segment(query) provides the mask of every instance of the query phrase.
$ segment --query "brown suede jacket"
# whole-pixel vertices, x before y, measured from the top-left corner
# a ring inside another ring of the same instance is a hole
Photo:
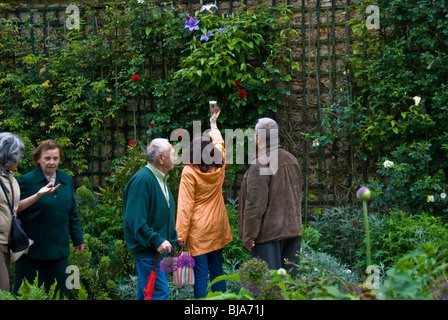
[[[244,176],[240,191],[238,211],[238,231],[245,247],[250,247],[252,242],[259,243],[278,241],[302,235],[302,216],[301,212],[302,192],[302,176],[300,167],[296,158],[279,146],[271,148],[262,149],[258,154],[255,163],[251,164]]]

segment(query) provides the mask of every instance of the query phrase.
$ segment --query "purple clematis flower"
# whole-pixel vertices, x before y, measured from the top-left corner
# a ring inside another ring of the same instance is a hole
[[[192,17],[188,17],[190,18],[186,19],[184,28],[189,29],[189,31],[197,30],[201,30],[200,29],[198,25],[198,24],[200,21],[201,20],[196,20]]]
[[[200,38],[200,41],[204,41],[205,39],[206,43],[209,39],[209,37],[214,36],[214,33],[213,32],[209,32],[206,34],[202,34]]]

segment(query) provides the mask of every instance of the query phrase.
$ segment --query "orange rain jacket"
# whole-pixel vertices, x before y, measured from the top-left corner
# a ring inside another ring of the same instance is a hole
[[[219,168],[214,172],[206,174],[191,164],[185,165],[182,172],[178,196],[178,206],[176,226],[179,241],[186,241],[188,250],[192,256],[196,256],[208,253],[222,248],[233,240],[226,209],[222,193],[222,189],[225,173],[225,154],[224,141],[218,129],[213,129],[209,133],[216,148],[222,153],[223,163],[223,167]]]

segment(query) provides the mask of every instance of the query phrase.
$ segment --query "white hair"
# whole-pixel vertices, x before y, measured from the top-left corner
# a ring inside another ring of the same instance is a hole
[[[162,138],[156,138],[151,141],[147,148],[146,153],[146,158],[149,163],[156,163],[156,162],[158,155],[162,153],[166,156],[168,156],[169,147],[169,143],[168,139]]]
[[[0,165],[7,167],[14,164],[18,163],[24,155],[25,147],[23,142],[20,137],[12,133],[8,132],[0,132]]]
[[[264,117],[266,118],[262,118],[258,119],[257,123],[255,126],[255,134],[265,139],[261,139],[264,140],[268,146],[271,145],[278,144],[278,129],[279,129],[278,125],[276,121],[270,118]]]

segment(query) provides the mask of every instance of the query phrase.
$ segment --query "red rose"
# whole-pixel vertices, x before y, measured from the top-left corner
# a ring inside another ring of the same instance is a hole
[[[232,89],[233,88],[236,88],[240,86],[241,84],[242,83],[238,80],[236,80],[234,84],[231,84]]]
[[[241,99],[245,97],[246,97],[247,93],[245,90],[240,90],[238,93],[238,97]]]
[[[132,148],[135,148],[136,144],[137,143],[133,141],[129,141],[128,146]]]
[[[151,129],[154,128],[154,124],[150,124],[150,127]]]
[[[132,80],[135,82],[139,80],[141,78],[137,75],[133,75]]]

